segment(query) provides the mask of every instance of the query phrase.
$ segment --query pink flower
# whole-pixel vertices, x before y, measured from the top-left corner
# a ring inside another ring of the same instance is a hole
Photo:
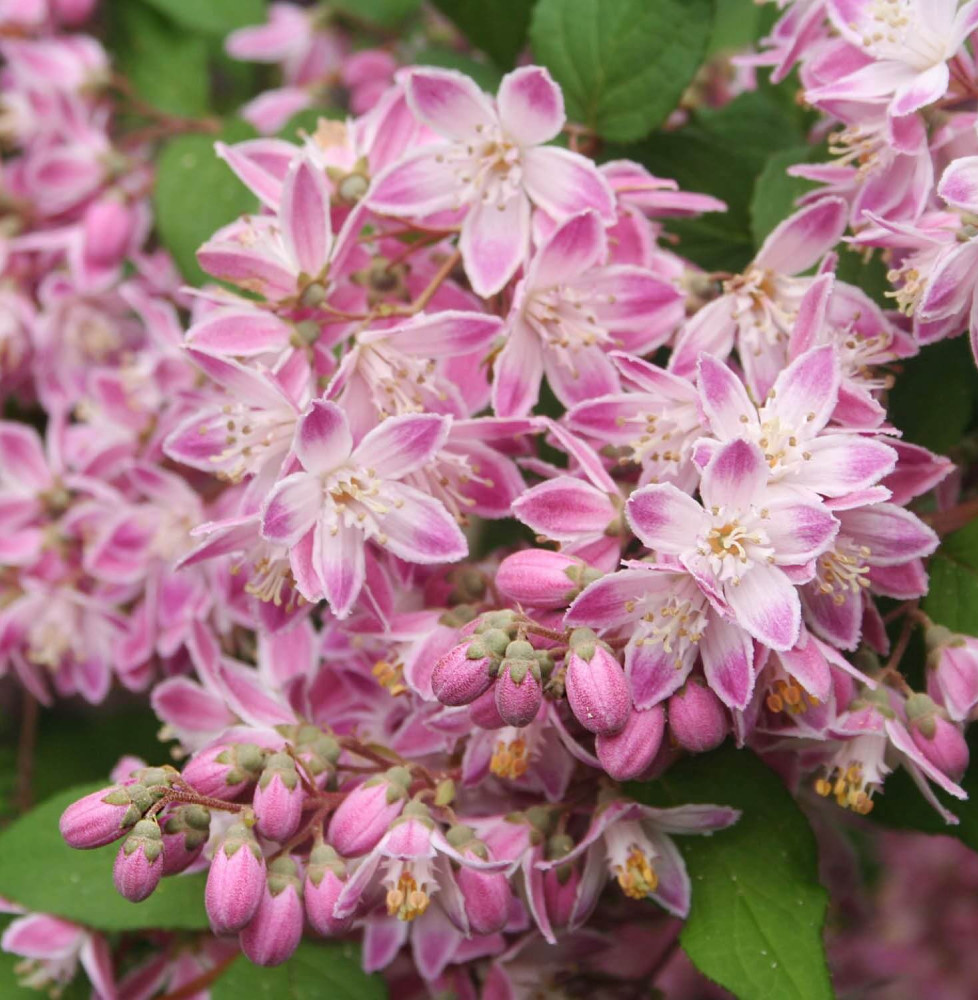
[[[406,82],[407,98],[417,118],[446,140],[411,153],[382,173],[374,182],[367,201],[375,211],[396,216],[422,216],[447,210],[467,209],[461,228],[460,250],[473,289],[484,298],[501,290],[525,259],[529,246],[531,204],[559,220],[590,207],[609,223],[615,218],[610,188],[588,159],[560,148],[542,146],[558,134],[565,120],[562,94],[545,69],[528,65],[505,76],[493,103],[470,79],[454,71],[428,69],[411,71]]]
[[[261,530],[264,538],[289,547],[292,566],[301,593],[311,601],[323,594],[338,617],[348,616],[362,588],[365,574],[364,551],[367,539],[412,563],[454,562],[468,554],[467,542],[455,522],[439,502],[400,481],[404,476],[428,463],[445,441],[449,421],[432,414],[392,417],[373,430],[354,446],[346,415],[335,404],[316,400],[298,424],[293,447],[301,469],[278,482],[266,499]]]

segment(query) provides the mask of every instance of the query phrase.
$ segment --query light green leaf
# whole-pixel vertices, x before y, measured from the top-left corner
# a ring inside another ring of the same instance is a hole
[[[797,210],[796,200],[817,185],[805,179],[791,176],[786,172],[789,166],[811,160],[818,151],[808,146],[800,146],[777,151],[769,157],[762,171],[755,181],[753,194],[750,206],[751,228],[755,248],[759,248],[768,234],[782,221]]]
[[[332,6],[339,11],[385,28],[394,27],[420,8],[422,0],[333,0]]]
[[[100,784],[77,786],[49,799],[13,823],[0,834],[0,895],[30,911],[49,913],[105,931],[150,928],[203,930],[208,926],[203,900],[205,879],[202,874],[165,878],[151,897],[140,904],[133,904],[116,893],[112,880],[112,866],[119,844],[89,851],[76,851],[62,841],[58,826],[59,818],[66,807],[78,798],[105,785]]]
[[[727,747],[682,762],[657,781],[628,787],[631,794],[648,804],[673,806],[691,802],[707,802],[735,806],[744,812],[736,826],[707,837],[677,837],[689,872],[693,890],[691,911],[681,934],[681,944],[698,969],[744,1000],[830,1000],[832,995],[822,938],[828,893],[818,884],[816,842],[807,820],[779,778],[751,752]]]
[[[239,957],[210,989],[212,1000],[240,1000],[244,997],[254,1000],[382,1000],[388,995],[381,976],[364,974],[361,967],[358,951],[351,943],[317,942],[302,942],[293,957],[282,965],[274,968],[259,968]]]
[[[944,538],[940,547],[930,563],[930,588],[924,602],[924,610],[934,621],[956,632],[978,635],[978,522],[973,522],[964,528]]]
[[[535,59],[546,65],[563,89],[570,119],[592,127],[607,140],[627,142],[645,137],[671,113],[702,62],[712,27],[713,7],[711,0],[539,0],[532,16],[530,35]]]
[[[208,46],[205,38],[189,33],[138,0],[127,0],[111,6],[108,40],[118,72],[126,77],[139,97],[160,110],[171,114],[194,117],[204,116],[208,110],[209,90]]]
[[[494,3],[489,3],[484,0],[434,0],[434,5],[452,21],[473,46],[489,55],[500,67],[511,68],[525,46],[534,0],[498,0]]]
[[[223,36],[240,27],[262,23],[266,19],[265,0],[143,0],[182,27],[197,32]],[[127,5],[135,0],[126,0]]]
[[[177,137],[166,145],[159,156],[154,199],[154,208],[161,241],[173,256],[184,277],[191,283],[199,284],[206,279],[196,260],[196,251],[216,230],[257,207],[256,198],[233,174],[224,162],[217,157],[213,149],[216,138],[231,143],[255,136],[254,130],[244,122],[231,119],[219,136],[193,134]]]

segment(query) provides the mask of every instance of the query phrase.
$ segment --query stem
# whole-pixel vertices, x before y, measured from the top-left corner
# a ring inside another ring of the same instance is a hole
[[[221,976],[228,967],[239,957],[239,953],[235,952],[207,971],[179,988],[160,997],[159,1000],[186,1000],[204,991]]]
[[[350,752],[380,765],[385,769],[396,766],[403,762],[401,758],[393,759],[385,757],[381,754],[365,746],[355,739],[347,737],[339,739],[342,747]]]
[[[16,803],[19,811],[25,812],[31,807],[33,798],[32,785],[34,766],[34,757],[39,717],[39,708],[37,699],[25,687],[23,691],[22,714],[17,754],[17,778]]]
[[[237,813],[242,811],[246,807],[243,805],[201,795],[195,792],[191,793],[185,792],[179,789],[170,788],[165,791],[163,795],[147,812],[147,816],[153,815],[172,802],[179,802],[199,805],[212,809]]]
[[[380,315],[400,315],[411,316],[421,311],[427,306],[442,283],[461,260],[461,252],[457,249],[446,259],[432,278],[428,285],[412,303],[403,307],[393,307],[386,310],[381,309]]]
[[[961,503],[944,511],[922,515],[922,519],[926,522],[941,536],[953,533],[978,518],[978,497]]]
[[[905,688],[906,683],[901,675],[896,672],[909,643],[915,623],[914,617],[908,614],[905,618],[898,638],[890,658],[879,675],[876,679],[881,682],[888,682],[891,677],[899,677],[899,684]]]

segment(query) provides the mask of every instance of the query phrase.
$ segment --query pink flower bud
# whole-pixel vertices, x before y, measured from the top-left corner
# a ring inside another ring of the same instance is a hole
[[[475,725],[483,729],[492,730],[506,727],[506,723],[499,713],[495,699],[495,691],[491,689],[481,694],[469,707],[469,717]]]
[[[471,930],[479,934],[491,934],[502,930],[508,920],[513,894],[509,881],[504,873],[477,870],[463,865],[456,874],[456,881],[464,899],[466,913]]]
[[[520,728],[529,724],[536,717],[542,702],[541,670],[535,649],[525,640],[515,640],[508,644],[505,658],[502,662],[495,686],[495,702],[500,715],[507,725]]]
[[[65,26],[76,26],[89,19],[93,12],[98,0],[53,0],[53,9],[58,21]]]
[[[596,753],[604,769],[613,778],[620,781],[636,778],[651,764],[661,746],[665,725],[665,712],[661,704],[646,710],[633,710],[623,729],[613,736],[598,735],[595,742]]]
[[[298,829],[302,814],[302,809],[305,796],[294,759],[285,753],[277,753],[269,757],[254,794],[253,806],[257,819],[257,830],[262,836],[280,843],[287,841]]]
[[[606,646],[598,641],[593,631],[585,628],[574,629],[570,639],[571,651],[567,659],[565,681],[567,699],[574,714],[583,727],[592,733],[610,735],[620,731],[627,722],[631,707],[631,700],[625,675],[618,661]]]
[[[700,753],[713,749],[722,743],[729,729],[729,724],[723,705],[711,689],[694,678],[669,698],[667,712],[670,730],[678,745],[689,752]]]
[[[163,876],[176,874],[184,870],[199,857],[209,837],[211,813],[202,806],[191,804],[181,804],[171,809],[161,821],[163,850]]]
[[[455,646],[437,661],[432,673],[431,681],[433,694],[443,705],[454,706],[469,704],[490,687],[493,679],[493,659],[484,642],[478,637]]]
[[[85,259],[92,265],[100,267],[113,267],[119,264],[126,254],[133,229],[133,217],[128,207],[116,198],[106,197],[89,205],[85,212],[83,220],[84,248]]]
[[[497,588],[509,598],[526,606],[541,609],[563,609],[580,593],[584,586],[599,575],[581,560],[558,552],[540,549],[531,549],[515,553],[503,559],[498,568],[495,580]]]
[[[970,636],[958,635],[941,626],[931,626],[925,633],[928,650],[927,690],[929,695],[945,707],[951,719],[959,722],[965,720],[978,701],[978,639]]]
[[[411,780],[410,773],[403,767],[390,768],[386,773],[355,788],[344,800],[333,815],[327,833],[327,839],[342,856],[355,857],[366,853],[377,844],[390,825],[400,814],[406,801]]]
[[[543,892],[548,916],[552,925],[558,929],[569,926],[577,900],[580,883],[580,873],[576,864],[570,863],[549,869],[543,873]],[[573,848],[573,842],[568,836],[559,834],[550,838],[547,847],[548,860],[554,860],[564,856]]]
[[[915,745],[931,764],[956,781],[964,774],[969,762],[969,750],[964,736],[960,729],[946,718],[945,713],[926,694],[914,694],[907,698],[906,709],[909,730]]]
[[[242,744],[217,745],[196,754],[183,769],[182,778],[202,795],[232,801],[259,778],[269,752],[254,744]]]
[[[106,845],[125,835],[159,797],[140,783],[134,782],[127,785],[119,785],[94,792],[71,804],[61,816],[59,826],[62,837],[72,847],[78,849],[90,849]]]
[[[354,918],[353,914],[344,919],[334,918],[334,907],[345,884],[346,865],[330,845],[318,844],[310,854],[303,894],[306,913],[310,924],[317,933],[327,937],[342,934],[350,927]]]
[[[236,823],[229,828],[224,840],[215,853],[208,875],[205,891],[205,904],[212,929],[217,933],[240,930],[252,919],[261,900],[265,884],[265,862],[255,836],[244,823]]]
[[[295,951],[301,939],[303,927],[302,885],[295,861],[289,857],[280,857],[270,864],[266,883],[254,916],[239,935],[239,943],[246,956],[254,963],[265,966],[276,966],[287,960]]]
[[[155,818],[138,821],[120,847],[113,867],[113,881],[118,892],[132,902],[140,902],[152,894],[162,877],[164,865],[164,850],[160,828]]]

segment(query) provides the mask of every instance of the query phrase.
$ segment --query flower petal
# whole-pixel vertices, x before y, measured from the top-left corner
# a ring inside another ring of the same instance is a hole
[[[556,285],[572,283],[573,279],[602,262],[607,254],[607,241],[604,227],[599,216],[590,210],[572,216],[558,226],[538,251],[527,273],[527,288],[533,290],[549,288]]]
[[[307,158],[303,157],[295,162],[286,176],[282,190],[280,217],[282,238],[287,252],[299,271],[310,277],[319,277],[327,265],[332,242],[332,233],[330,217],[330,196],[324,171],[315,168]]]
[[[320,474],[330,472],[341,466],[350,458],[352,447],[352,436],[345,413],[335,404],[327,401],[315,400],[309,409],[298,422],[293,445],[295,453],[305,470],[310,473]]]
[[[800,210],[778,225],[765,239],[754,261],[755,266],[772,270],[788,275],[800,274],[811,267],[838,242],[845,230],[848,220],[848,205],[842,198],[826,197]]]
[[[266,500],[262,514],[261,533],[264,538],[288,546],[294,545],[315,523],[322,505],[322,484],[319,477],[305,472],[298,472],[281,480],[273,487]]]
[[[365,551],[364,536],[360,530],[342,523],[334,526],[328,526],[321,518],[316,521],[313,542],[312,560],[325,597],[336,617],[342,619],[349,614],[362,588],[365,577]]]
[[[464,140],[475,138],[483,130],[494,125],[496,118],[489,97],[467,76],[457,71],[431,68],[413,70],[409,75],[405,85],[408,102],[414,114],[434,131],[451,139]]]
[[[737,585],[728,584],[724,588],[724,595],[732,610],[737,623],[763,644],[777,650],[788,650],[797,643],[800,632],[801,616],[800,601],[796,590],[787,577],[778,567],[757,562],[741,578]]]
[[[753,645],[749,636],[736,624],[730,623],[713,614],[699,645],[702,653],[704,674],[710,687],[728,708],[743,710],[747,707],[754,689],[755,675],[753,660]]]
[[[377,536],[375,540],[401,558],[414,563],[430,563],[453,562],[466,557],[468,553],[468,544],[456,521],[438,500],[404,484],[388,483],[382,498],[391,504],[389,511],[376,517],[378,527],[385,537]]]
[[[616,510],[607,494],[588,483],[569,476],[560,476],[531,488],[513,505],[513,514],[539,534],[557,541],[573,542],[582,534],[602,533],[616,516]]]
[[[399,479],[420,468],[431,460],[444,443],[450,428],[450,419],[436,414],[406,414],[401,416],[388,418],[372,429],[362,440],[354,451],[354,461],[373,470],[380,479]]]
[[[479,201],[466,217],[462,227],[459,244],[466,273],[476,294],[486,298],[499,292],[514,275],[527,256],[530,237],[530,223],[529,202],[520,191],[501,204],[489,201]]]
[[[580,155],[561,148],[548,146],[525,150],[522,157],[524,188],[532,201],[554,219],[559,220],[588,208],[594,209],[608,225],[615,221],[614,199],[609,185],[592,161]]]
[[[694,500],[671,484],[656,484],[644,487],[634,492],[626,503],[626,516],[634,532],[649,549],[665,554],[678,555],[694,548],[697,537],[708,524],[708,517],[702,507]]]
[[[703,408],[713,433],[723,440],[728,440],[742,436],[746,427],[756,426],[758,422],[757,411],[750,399],[742,382],[726,364],[711,355],[703,353],[698,357],[698,385]]]
[[[763,454],[757,446],[743,439],[734,439],[717,450],[703,471],[700,490],[704,505],[737,508],[746,508],[763,489],[768,480],[769,468]]]
[[[548,142],[560,132],[566,118],[562,93],[546,68],[538,66],[525,66],[507,74],[502,80],[497,95],[497,105],[502,126],[506,134],[522,146],[532,146]]]

